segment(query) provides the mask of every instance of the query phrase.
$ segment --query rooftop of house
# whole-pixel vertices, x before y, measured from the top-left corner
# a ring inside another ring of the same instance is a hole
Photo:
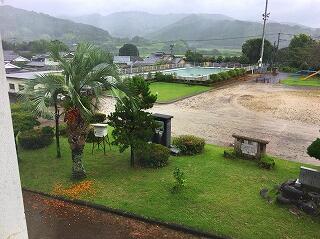
[[[63,71],[30,71],[26,72],[22,72],[12,73],[6,74],[6,77],[12,79],[12,78],[17,79],[23,79],[30,80],[34,79],[38,76],[42,74],[55,73],[60,73]]]
[[[137,61],[141,61],[142,59],[141,57],[137,56],[114,56],[113,59],[114,63],[119,64],[126,64],[133,63]]]
[[[3,53],[4,57],[4,61],[6,62],[10,62],[19,57],[19,55],[13,51],[11,50],[4,50]]]
[[[44,67],[45,66],[45,62],[43,61],[32,61],[28,63],[27,62],[26,66],[33,67]]]
[[[21,68],[15,65],[10,63],[6,63],[5,65],[5,69],[19,69]]]

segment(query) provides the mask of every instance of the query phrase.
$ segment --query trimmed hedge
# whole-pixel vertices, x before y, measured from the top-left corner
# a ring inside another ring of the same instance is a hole
[[[150,143],[152,144],[147,144],[143,149],[138,152],[137,153],[137,157],[139,161],[140,166],[150,168],[160,168],[165,166],[169,163],[168,162],[170,155],[170,150],[166,147],[162,145],[158,144]]]
[[[183,135],[176,138],[174,138],[173,143],[180,151],[180,154],[185,155],[193,155],[198,154],[203,152],[205,144],[205,140],[202,138],[191,135]]]
[[[54,132],[53,128],[51,127],[45,127],[41,129],[34,129],[26,131],[20,132],[18,135],[18,140],[19,146],[20,144],[23,149],[37,149],[45,147],[49,145],[53,142]]]
[[[218,74],[211,74],[210,77],[211,82],[214,83],[222,81],[222,79],[220,75]]]
[[[155,81],[162,82],[170,82],[174,81],[174,76],[170,74],[164,74],[161,72],[156,72],[154,78]]]

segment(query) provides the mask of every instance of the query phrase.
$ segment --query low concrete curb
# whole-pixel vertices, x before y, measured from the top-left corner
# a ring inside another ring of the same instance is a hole
[[[23,191],[29,192],[41,195],[50,198],[59,200],[70,203],[88,207],[92,208],[106,212],[129,218],[156,225],[163,226],[170,229],[183,232],[197,236],[215,239],[232,239],[229,237],[216,235],[206,232],[199,231],[195,229],[178,224],[165,222],[149,218],[129,212],[117,209],[112,208],[105,206],[77,199],[69,199],[63,196],[53,195],[46,193],[30,189],[23,187]]]

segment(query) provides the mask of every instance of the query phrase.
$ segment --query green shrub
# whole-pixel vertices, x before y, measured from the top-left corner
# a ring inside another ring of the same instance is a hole
[[[170,74],[164,74],[161,72],[156,72],[155,75],[154,79],[157,81],[162,82],[169,82],[174,80],[174,76]]]
[[[45,135],[52,136],[54,136],[54,128],[49,126],[46,126],[41,128],[41,133]]]
[[[245,68],[240,68],[239,71],[239,75],[242,76],[246,75],[247,72]]]
[[[183,135],[176,138],[174,138],[173,143],[180,151],[181,154],[184,155],[194,155],[203,152],[205,144],[205,140],[201,138],[191,135]]]
[[[218,74],[224,82],[225,79],[226,80],[228,80],[230,77],[228,73],[229,72],[222,72],[218,73]]]
[[[258,166],[261,168],[269,169],[273,169],[275,165],[275,162],[273,158],[269,156],[265,155],[264,154],[260,160],[259,159]]]
[[[147,144],[143,149],[137,152],[137,157],[139,160],[140,165],[143,167],[156,168],[160,168],[165,166],[169,163],[168,162],[170,154],[170,150],[166,147],[162,145],[158,144],[150,143],[152,144]]]
[[[234,70],[235,74],[236,77],[241,76],[241,70],[239,68],[235,68]]]
[[[185,181],[186,181],[185,179],[184,172],[178,168],[175,168],[173,174],[174,180],[175,178],[175,183],[171,191],[173,193],[178,193],[185,185]]]
[[[103,123],[106,119],[107,118],[106,114],[98,112],[96,113],[92,116],[92,117],[90,121],[90,123]]]
[[[218,74],[211,74],[210,77],[211,82],[213,83],[220,82],[222,80],[220,75]]]
[[[14,131],[14,134],[17,135],[18,133],[18,132],[32,129],[36,126],[39,126],[40,124],[40,123],[34,115],[30,113],[26,112],[19,112],[14,111],[12,114],[12,119]]]
[[[320,140],[319,138],[317,139],[307,148],[307,152],[310,157],[313,157],[319,160],[320,160]]]
[[[45,130],[39,129],[33,129],[26,131],[20,132],[18,135],[18,142],[21,147],[25,149],[37,149],[45,147],[49,145],[53,142],[53,138],[54,134],[49,132],[47,127]]]
[[[237,77],[236,76],[236,72],[233,70],[229,70],[228,73],[230,77],[231,78]]]

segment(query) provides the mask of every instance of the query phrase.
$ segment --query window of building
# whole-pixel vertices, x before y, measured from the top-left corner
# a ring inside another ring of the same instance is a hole
[[[9,89],[11,90],[15,90],[15,85],[11,83],[9,83]]]

